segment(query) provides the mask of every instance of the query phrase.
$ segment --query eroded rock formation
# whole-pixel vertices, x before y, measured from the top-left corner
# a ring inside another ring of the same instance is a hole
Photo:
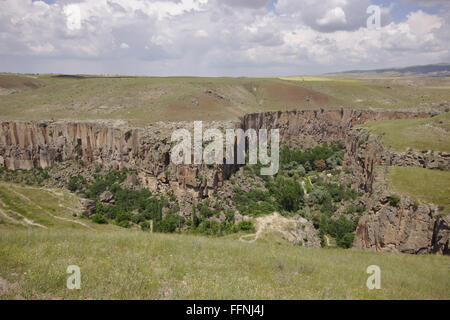
[[[239,167],[234,165],[190,165],[174,166],[170,160],[170,128],[165,133],[159,128],[129,128],[124,124],[101,122],[16,122],[11,121],[1,123],[0,136],[0,165],[12,169],[30,169],[38,167],[46,167],[65,160],[77,158],[88,164],[100,164],[108,168],[120,168],[124,167],[136,170],[143,186],[151,190],[171,190],[179,197],[189,196],[195,199],[211,196]],[[354,187],[367,193],[372,193],[377,167],[381,165],[419,166],[427,168],[443,167],[449,169],[449,155],[444,153],[416,152],[396,153],[383,147],[377,137],[353,126],[370,121],[430,117],[428,113],[416,113],[393,111],[347,110],[272,112],[245,115],[238,127],[245,129],[279,129],[281,139],[313,139],[318,143],[339,140],[345,141],[347,152],[344,161],[344,168],[352,171]],[[367,206],[367,213],[361,220],[357,230],[354,247],[398,252],[417,253],[435,252],[448,255],[449,222],[447,218],[441,218],[433,206],[421,205],[417,208],[408,199],[402,200],[402,204],[398,209],[383,203],[383,197],[373,196],[374,203]]]
[[[151,190],[156,190],[160,188],[171,188],[176,194],[187,192],[195,198],[205,197],[212,193],[216,188],[221,186],[224,179],[228,178],[235,170],[235,166],[229,165],[214,165],[212,170],[205,165],[186,165],[174,166],[170,160],[170,136],[157,130],[130,128],[106,122],[69,122],[60,121],[51,123],[37,122],[1,122],[0,139],[0,165],[12,170],[19,169],[27,170],[39,167],[44,168],[69,159],[78,159],[87,164],[97,164],[116,169],[125,168],[137,170],[142,183],[146,187]]]

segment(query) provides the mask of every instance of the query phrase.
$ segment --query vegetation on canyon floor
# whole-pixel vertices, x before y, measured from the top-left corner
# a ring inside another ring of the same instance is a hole
[[[70,176],[63,186],[85,198],[92,200],[95,204],[95,214],[90,214],[92,221],[99,224],[111,223],[126,228],[139,226],[144,231],[151,227],[152,231],[165,233],[184,232],[214,236],[222,236],[240,232],[255,232],[254,218],[276,212],[288,217],[303,217],[312,222],[319,233],[323,246],[331,245],[325,238],[331,239],[338,247],[349,248],[352,244],[354,231],[364,207],[357,199],[362,195],[339,181],[340,171],[336,168],[341,165],[344,152],[342,143],[336,142],[307,149],[284,146],[280,154],[281,169],[276,177],[259,176],[259,165],[253,166],[247,165],[242,169],[245,179],[253,183],[244,193],[240,185],[236,183],[235,178],[231,178],[232,193],[229,199],[205,199],[192,204],[187,217],[182,210],[177,197],[171,193],[163,194],[154,194],[146,189],[125,187],[124,183],[128,176],[135,174],[132,170],[104,170],[97,168],[95,173],[86,177],[80,174]],[[40,169],[11,171],[6,169],[1,169],[0,173],[3,179],[10,181],[41,185],[46,179],[50,179],[49,169]],[[235,221],[236,211],[245,218],[241,221]],[[110,195],[106,202],[101,199],[105,192]],[[73,165],[84,167],[82,163],[73,160]],[[334,215],[338,208],[343,208],[340,215]],[[325,174],[333,178],[323,178]]]

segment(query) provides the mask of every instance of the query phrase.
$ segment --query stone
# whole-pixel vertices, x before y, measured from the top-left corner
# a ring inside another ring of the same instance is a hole
[[[83,207],[83,212],[82,214],[90,218],[95,214],[96,210],[96,202],[92,200],[88,199],[83,199],[82,198],[81,203]]]
[[[103,203],[111,203],[113,200],[114,195],[108,190],[105,190],[99,197],[99,201]]]

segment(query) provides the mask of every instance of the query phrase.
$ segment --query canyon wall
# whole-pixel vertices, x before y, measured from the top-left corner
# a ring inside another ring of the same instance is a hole
[[[263,128],[268,129],[279,129],[281,139],[301,139],[313,137],[317,142],[325,142],[335,140],[341,140],[346,138],[349,131],[353,126],[371,121],[404,119],[417,118],[426,118],[430,116],[428,113],[420,112],[382,111],[360,110],[351,110],[344,109],[340,110],[304,110],[281,112],[272,112],[258,113],[245,115],[242,121],[242,127],[244,130],[252,128],[257,130]]]
[[[186,165],[174,166],[170,160],[170,136],[162,134],[160,130],[149,130],[117,126],[113,123],[105,122],[71,122],[57,121],[48,123],[40,122],[2,122],[0,132],[0,165],[12,170],[19,169],[27,170],[39,167],[44,168],[69,159],[78,159],[87,164],[96,164],[115,169],[126,168],[136,170],[144,186],[151,190],[161,189],[166,190],[172,189],[178,195],[186,191],[196,199],[210,195],[226,179],[236,170],[235,166],[229,165],[214,165],[212,170],[205,165]]]
[[[377,167],[393,165],[434,168],[443,166],[448,169],[449,155],[442,153],[419,152],[397,153],[383,147],[376,136],[353,126],[370,121],[430,117],[428,113],[418,113],[394,111],[346,110],[309,110],[308,111],[270,112],[245,115],[237,127],[244,129],[279,129],[281,140],[298,139],[312,139],[318,143],[340,140],[345,142],[347,150],[344,161],[344,168],[352,171],[353,187],[373,195],[373,204],[368,204],[356,232],[354,247],[386,251],[416,253],[435,252],[448,254],[448,219],[440,217],[435,207],[425,205],[415,208],[408,199],[402,200],[402,207],[394,208],[384,204],[385,195],[377,196],[373,191]],[[142,184],[150,190],[172,191],[178,196],[190,196],[193,200],[211,196],[240,167],[236,165],[190,165],[174,166],[170,160],[170,134],[173,128],[167,127],[165,132],[159,128],[130,128],[123,124],[104,122],[31,122],[7,121],[0,124],[0,165],[13,170],[20,169],[44,168],[68,159],[78,159],[87,164],[100,164],[108,168],[129,168],[137,171]]]
[[[386,177],[388,166],[418,167],[432,169],[440,168],[449,170],[450,154],[443,152],[419,151],[397,152],[384,148],[380,142],[380,137],[376,136],[361,128],[353,128],[346,139],[347,151],[343,166],[352,172],[353,182],[353,187],[370,194],[370,198],[366,205],[365,215],[360,219],[355,235],[353,248],[368,249],[379,251],[396,252],[419,254],[428,253],[449,254],[450,217],[440,215],[438,207],[430,204],[420,204],[412,201],[407,197],[401,195],[399,206],[395,208],[388,203],[390,195]]]
[[[430,114],[392,111],[381,112],[352,110],[334,111],[309,111],[273,112],[247,115],[243,120],[244,129],[253,128],[279,129],[281,139],[301,139],[306,140],[312,137],[318,142],[325,142],[339,140],[344,141],[346,146],[346,152],[343,165],[344,170],[349,170],[352,174],[352,187],[371,195],[366,207],[365,214],[361,219],[357,228],[353,248],[418,254],[425,253],[449,254],[449,217],[440,217],[437,206],[412,203],[408,197],[401,197],[401,203],[398,208],[390,206],[388,202],[389,196],[387,185],[379,186],[379,190],[374,190],[374,186],[377,169],[390,166],[412,166],[432,169],[439,168],[449,170],[450,154],[442,152],[420,151],[396,152],[384,147],[380,141],[380,137],[370,134],[367,130],[353,126],[370,121],[406,119],[430,117]],[[380,180],[385,181],[382,176]]]

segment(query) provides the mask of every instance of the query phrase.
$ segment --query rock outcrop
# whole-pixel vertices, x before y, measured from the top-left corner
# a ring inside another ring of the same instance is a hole
[[[380,142],[378,137],[363,129],[355,128],[350,130],[346,140],[347,150],[343,166],[352,172],[353,187],[370,194],[371,200],[366,209],[366,213],[360,220],[355,235],[353,247],[361,249],[419,254],[424,253],[450,254],[448,249],[450,232],[449,231],[449,217],[440,217],[437,206],[415,203],[408,198],[402,196],[399,208],[390,206],[388,202],[389,196],[385,175],[387,166],[412,166],[433,169],[438,167],[449,170],[449,159],[446,153],[426,151],[411,151],[399,153],[384,147]]]
[[[127,168],[135,170],[143,186],[151,190],[173,191],[178,197],[202,198],[212,196],[237,169],[239,165],[173,165],[170,160],[170,134],[175,127],[129,128],[125,123],[93,122],[31,122],[7,121],[0,124],[0,165],[13,170],[20,169],[44,168],[69,159],[78,159],[87,164],[97,164],[109,168]],[[377,165],[420,166],[426,168],[449,168],[449,154],[415,151],[396,153],[383,147],[376,136],[353,126],[370,121],[429,117],[431,114],[394,111],[348,110],[304,110],[287,112],[269,112],[246,115],[237,126],[243,129],[279,129],[281,139],[314,139],[317,143],[340,140],[345,141],[347,151],[344,161],[344,168],[352,172],[354,187],[367,193],[373,193]],[[440,217],[436,208],[422,204],[417,207],[408,200],[402,200],[400,208],[390,207],[382,198],[374,197],[375,204],[367,206],[367,213],[360,221],[355,238],[354,247],[388,251],[414,253],[434,253],[448,254],[449,222],[447,217]],[[86,203],[86,215],[92,214],[92,203]],[[104,201],[108,202],[109,195],[104,194]]]
[[[318,142],[324,142],[336,140],[341,140],[346,138],[350,129],[354,126],[359,124],[363,124],[369,121],[389,120],[419,118],[426,118],[431,115],[423,112],[379,111],[363,110],[353,110],[344,109],[340,110],[304,110],[281,112],[272,112],[258,113],[245,115],[242,121],[242,128],[245,130],[251,128],[258,130],[262,128],[267,129],[279,129],[281,139],[305,139],[313,137]]]
[[[390,206],[386,196],[373,202],[375,203],[368,208],[367,212],[361,219],[357,228],[353,247],[360,249],[370,249],[378,251],[397,252],[416,254],[434,253],[443,254],[450,254],[448,246],[449,244],[449,220],[447,216],[442,217],[438,214],[438,210],[435,206],[413,203],[407,198],[403,197],[398,208]]]
[[[236,166],[230,165],[214,165],[212,169],[205,165],[186,165],[174,166],[170,160],[170,136],[158,129],[143,129],[131,128],[111,122],[70,122],[59,121],[55,122],[2,122],[0,132],[0,165],[12,170],[19,169],[27,170],[39,167],[44,168],[69,159],[77,159],[82,161],[86,164],[96,164],[115,169],[126,168],[136,170],[143,185],[151,190],[164,189],[172,189],[175,193],[188,192],[195,198],[200,198],[208,196],[218,187],[236,170]]]

